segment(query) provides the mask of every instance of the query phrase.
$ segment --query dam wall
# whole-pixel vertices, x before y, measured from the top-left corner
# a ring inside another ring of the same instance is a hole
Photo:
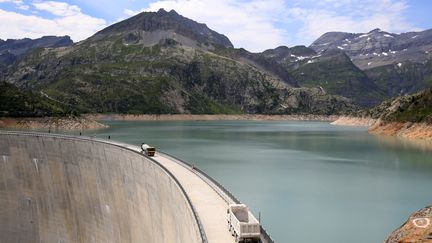
[[[156,162],[126,148],[88,139],[4,133],[0,132],[0,242],[117,242],[204,242],[204,237],[199,225],[199,221],[189,200],[181,186],[172,175]]]

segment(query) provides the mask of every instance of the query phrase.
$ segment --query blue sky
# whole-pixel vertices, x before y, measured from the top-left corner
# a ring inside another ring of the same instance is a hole
[[[417,31],[432,28],[432,1],[428,0],[282,0],[163,0],[156,1],[146,0],[68,0],[60,1],[22,0],[0,0],[0,39],[29,37],[35,38],[45,35],[70,35],[74,41],[80,41],[90,36],[99,30],[111,24],[129,17],[142,11],[157,11],[160,7],[169,10],[174,9],[181,14],[199,22],[205,23],[211,28],[228,36],[236,47],[242,47],[252,51],[260,51],[282,45],[292,46],[302,44],[307,45],[327,31],[367,32],[375,28],[397,33],[411,31]]]

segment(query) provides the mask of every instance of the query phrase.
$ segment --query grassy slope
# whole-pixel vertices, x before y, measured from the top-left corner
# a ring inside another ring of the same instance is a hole
[[[374,105],[378,102],[382,101],[385,97],[378,87],[372,83],[364,72],[359,69],[351,62],[347,56],[341,53],[335,53],[335,54],[325,57],[315,59],[313,63],[301,63],[294,69],[291,68],[292,73],[302,86],[311,87],[321,86],[329,93],[343,96],[351,99],[362,106],[369,106]]]
[[[393,97],[398,96],[402,93],[412,93],[432,86],[432,60],[430,60],[424,64],[408,62],[403,63],[401,67],[395,64],[374,68],[366,71],[369,77],[379,86],[381,90],[384,90],[389,97]]]
[[[33,93],[20,91],[18,88],[13,85],[4,82],[0,82],[0,116],[17,117],[31,117],[54,116],[62,116],[70,114],[79,114],[75,111],[69,110],[62,105],[56,102],[49,99]]]
[[[174,43],[149,47],[144,47],[140,45],[124,45],[119,37],[94,43],[85,43],[73,48],[71,52],[67,53],[56,60],[55,53],[47,53],[35,52],[27,58],[21,68],[28,66],[39,68],[38,75],[34,74],[28,75],[27,84],[34,85],[35,90],[42,90],[50,96],[89,112],[150,113],[157,114],[182,112],[175,103],[181,103],[184,109],[192,113],[216,114],[221,113],[234,114],[253,111],[262,104],[267,104],[275,91],[263,89],[270,78],[251,67],[223,57],[200,51],[184,49]],[[255,99],[261,95],[262,99],[257,102],[256,107],[248,107],[245,95]],[[52,65],[53,61],[64,65]],[[14,71],[20,70],[19,65]]]

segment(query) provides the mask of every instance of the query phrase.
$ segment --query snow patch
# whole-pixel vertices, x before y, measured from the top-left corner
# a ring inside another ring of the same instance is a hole
[[[396,51],[392,51],[390,50],[391,55],[392,54],[396,54],[398,52]]]
[[[382,55],[387,56],[388,56],[388,53],[384,52],[382,52]]]
[[[394,36],[387,34],[385,34],[382,36],[390,38],[394,38]]]
[[[296,58],[296,60],[294,61],[299,61],[309,58],[308,56],[297,56],[292,54],[289,56]]]
[[[357,37],[358,38],[363,38],[369,36],[369,34],[364,34]]]
[[[336,47],[339,49],[344,50],[344,48],[340,46]]]
[[[310,64],[315,62],[313,60],[309,60],[307,63]]]
[[[372,63],[373,62],[368,62],[367,64],[369,67]]]
[[[308,56],[299,56],[298,55],[297,60],[303,60],[309,58]]]
[[[410,38],[414,39],[418,37],[418,36],[419,35],[416,35]]]
[[[348,46],[348,44],[344,43],[346,44],[341,45],[344,46]]]
[[[398,63],[397,65],[399,68],[402,67],[402,63]]]

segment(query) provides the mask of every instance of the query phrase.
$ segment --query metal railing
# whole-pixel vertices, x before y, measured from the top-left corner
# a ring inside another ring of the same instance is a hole
[[[81,137],[65,135],[56,134],[52,134],[32,132],[7,131],[0,131],[0,135],[28,136],[41,137],[59,138],[73,140],[92,142],[96,142],[118,147],[129,151],[137,154],[144,157],[154,163],[158,166],[169,175],[180,189],[183,195],[186,199],[188,204],[191,209],[198,227],[200,237],[203,243],[208,243],[204,228],[197,212],[185,190],[176,177],[165,167],[157,161],[131,148],[126,146],[126,144],[113,142],[97,138],[89,137]]]
[[[159,154],[165,157],[169,157],[176,162],[192,171],[201,178],[214,190],[229,204],[234,203],[238,204],[241,203],[233,194],[214,179],[203,171],[191,164],[183,160],[164,151],[159,150]],[[261,233],[261,241],[264,243],[275,243],[271,237],[260,223]]]

